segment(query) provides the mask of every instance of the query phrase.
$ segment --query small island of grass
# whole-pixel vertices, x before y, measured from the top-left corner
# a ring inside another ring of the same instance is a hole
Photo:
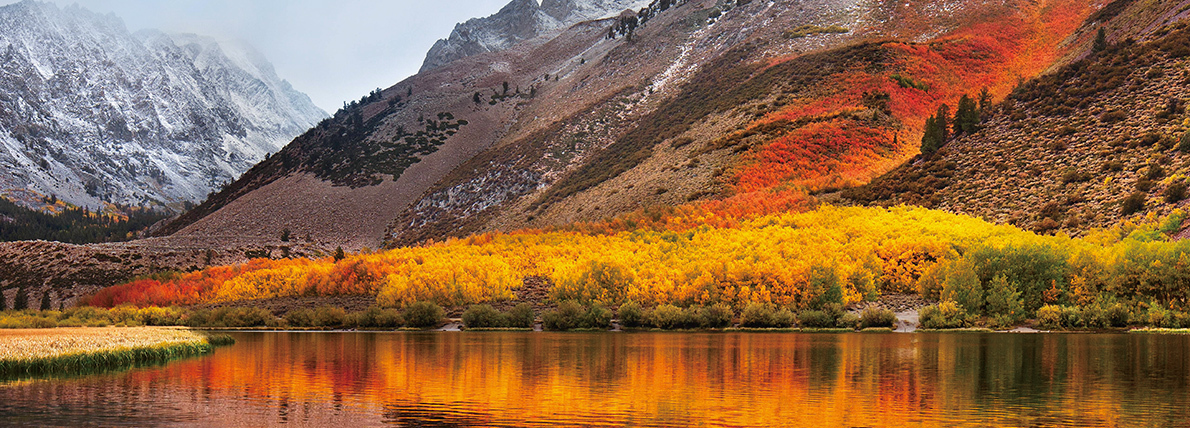
[[[81,374],[132,367],[138,365],[165,362],[174,359],[211,353],[215,347],[235,343],[231,337],[224,335],[213,335],[189,329],[156,327],[90,328],[76,328],[24,329],[0,330],[0,379],[15,379],[27,377]]]

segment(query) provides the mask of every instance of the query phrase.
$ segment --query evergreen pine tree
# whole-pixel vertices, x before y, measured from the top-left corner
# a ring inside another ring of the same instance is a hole
[[[992,105],[992,98],[987,87],[982,87],[979,97],[979,121],[982,122],[990,117]]]
[[[933,155],[941,145],[940,137],[938,131],[936,120],[934,116],[931,116],[926,120],[921,143],[921,152],[925,155]]]
[[[20,287],[14,297],[12,308],[13,306],[13,310],[21,310],[28,309],[28,295],[24,287]]]
[[[965,93],[961,98],[957,107],[954,119],[954,135],[974,133],[977,129],[979,120],[979,115],[978,108],[975,101],[967,95]]]
[[[940,144],[939,147],[949,141],[951,137],[951,123],[950,108],[946,103],[939,106],[935,116],[935,120],[938,131]]]
[[[5,295],[4,294],[2,290],[0,290],[0,311],[7,310],[8,308]]]
[[[1106,33],[1104,28],[1100,27],[1098,31],[1092,47],[1092,52],[1095,53],[1101,52],[1107,49]]]
[[[989,284],[989,290],[986,299],[986,305],[987,312],[991,315],[999,317],[1003,317],[1007,320],[1015,322],[1023,318],[1024,314],[1023,300],[1021,298],[1016,286],[1009,282],[1003,274],[995,276]]]
[[[42,294],[42,297],[40,302],[39,309],[43,311],[47,311],[51,309],[51,300],[49,291],[48,290]]]
[[[339,247],[337,247],[334,254],[334,258],[336,262],[344,259],[345,255],[344,251],[340,245]]]

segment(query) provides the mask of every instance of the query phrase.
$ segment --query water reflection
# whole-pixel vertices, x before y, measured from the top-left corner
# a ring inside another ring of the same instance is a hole
[[[627,426],[1185,426],[1188,407],[1187,385],[1190,374],[1190,337],[1135,335],[884,334],[441,333],[236,333],[237,344],[207,357],[122,373],[72,379],[33,381],[0,388],[0,419],[7,425],[281,425],[546,426],[550,425]]]

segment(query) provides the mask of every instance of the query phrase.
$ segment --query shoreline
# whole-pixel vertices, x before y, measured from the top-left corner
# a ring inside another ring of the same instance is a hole
[[[899,331],[889,327],[872,327],[861,329],[839,328],[818,328],[788,327],[768,328],[732,327],[717,329],[669,329],[647,328],[587,329],[575,329],[560,331],[520,328],[496,328],[448,329],[444,327],[424,329],[409,328],[389,329],[354,329],[247,327],[218,327],[195,329],[225,332],[313,333],[510,333],[713,333],[770,333],[855,334],[972,333],[1022,334],[1147,334],[1190,335],[1190,329],[1138,327],[1132,328],[1098,329],[1043,330],[1020,326],[1009,329],[994,329],[982,327],[969,327],[949,329],[918,329],[911,331]]]

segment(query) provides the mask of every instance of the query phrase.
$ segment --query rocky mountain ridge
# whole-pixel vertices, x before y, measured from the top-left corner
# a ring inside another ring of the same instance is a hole
[[[783,37],[788,28],[813,22],[865,29],[887,17],[886,11],[863,9],[859,0],[821,0],[796,4],[705,0],[670,2],[665,10],[651,9],[652,18],[635,30],[635,36],[609,38],[609,30],[620,23],[617,18],[580,22],[550,37],[525,41],[505,50],[469,56],[412,77],[342,110],[248,173],[230,187],[159,232],[179,236],[199,236],[231,230],[262,237],[276,236],[282,228],[343,244],[345,248],[376,248],[385,244],[387,234],[402,233],[394,221],[447,176],[492,173],[505,167],[492,164],[479,169],[466,161],[483,162],[488,152],[534,159],[543,149],[524,146],[543,139],[553,153],[540,159],[554,164],[541,172],[550,182],[513,183],[489,178],[470,195],[501,197],[491,186],[511,185],[519,190],[507,200],[526,198],[525,190],[535,191],[570,173],[572,169],[613,143],[631,124],[674,94],[703,66],[754,38],[768,38],[768,45],[728,59],[727,65],[778,58],[792,52],[824,50],[871,36],[872,30],[798,38]],[[417,161],[376,176],[364,157],[338,161],[320,154],[327,147],[340,147],[352,152],[383,153],[414,153]],[[634,192],[623,192],[617,209],[592,212],[588,215],[613,215],[651,201]],[[571,123],[571,136],[548,133],[578,116],[588,120]],[[446,130],[439,138],[430,135],[444,119],[461,128]],[[356,178],[327,179],[334,171],[354,171]],[[716,166],[706,163],[699,173],[710,179]],[[567,217],[537,216],[554,223],[567,221]],[[666,198],[683,203],[687,195],[674,193]],[[509,228],[526,225],[523,215]],[[505,209],[505,204],[493,204],[488,208]],[[331,223],[335,232],[325,233]],[[448,224],[435,221],[430,227]]]
[[[168,35],[151,29],[131,34],[115,15],[100,15],[74,5],[62,9],[50,3],[25,1],[0,8],[0,172],[0,192],[21,191],[50,195],[76,205],[100,209],[106,203],[179,210],[187,203],[197,203],[325,116],[324,112],[278,76],[264,57],[248,46],[190,34]]]
[[[615,16],[626,10],[636,10],[649,4],[650,0],[542,0],[514,0],[495,14],[482,18],[476,18],[457,24],[448,38],[438,40],[428,52],[420,70],[424,72],[437,68],[464,57],[507,49],[518,43],[556,32],[580,22]]]

